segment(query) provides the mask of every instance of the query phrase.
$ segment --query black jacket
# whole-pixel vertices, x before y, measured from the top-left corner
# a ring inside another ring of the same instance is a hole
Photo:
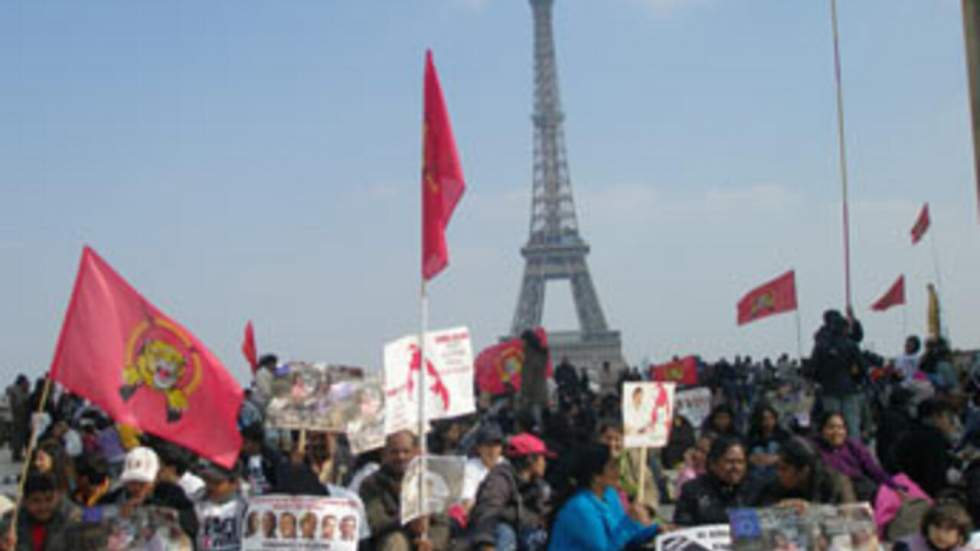
[[[806,489],[788,490],[783,488],[777,479],[770,480],[761,488],[755,499],[754,505],[761,507],[772,506],[785,499],[801,499],[810,503],[827,504],[841,504],[856,501],[849,480],[837,472],[820,468],[813,475],[813,479]]]
[[[947,485],[946,476],[949,469],[956,466],[957,462],[950,450],[950,442],[940,430],[930,424],[921,424],[898,439],[892,452],[897,470],[906,474],[929,496],[934,497]]]
[[[835,330],[825,324],[815,335],[815,343],[811,359],[814,379],[820,384],[824,395],[836,397],[857,393],[860,389],[859,384],[865,374],[864,361],[858,345],[862,332],[860,324],[855,322],[850,334],[845,331]]]
[[[676,505],[674,515],[674,523],[681,526],[693,526],[709,524],[725,524],[729,522],[727,510],[733,508],[748,507],[755,502],[755,491],[747,481],[735,486],[727,486],[711,473],[707,473],[684,484]]]
[[[496,526],[501,523],[511,525],[519,534],[521,529],[543,527],[547,513],[547,490],[542,486],[544,481],[531,481],[527,482],[520,480],[513,466],[509,463],[503,462],[492,469],[480,485],[473,508],[470,513],[468,526],[470,543],[475,548],[484,545],[494,545]]]

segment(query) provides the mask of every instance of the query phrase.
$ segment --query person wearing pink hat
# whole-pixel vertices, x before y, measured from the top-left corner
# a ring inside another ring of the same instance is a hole
[[[491,469],[477,491],[475,504],[470,514],[467,535],[471,549],[482,551],[490,549],[497,551],[517,551],[519,541],[524,543],[521,548],[533,548],[536,542],[542,548],[547,538],[546,526],[548,486],[543,479],[546,471],[547,459],[555,457],[542,440],[529,433],[523,433],[509,438],[505,452],[509,461],[501,462]]]

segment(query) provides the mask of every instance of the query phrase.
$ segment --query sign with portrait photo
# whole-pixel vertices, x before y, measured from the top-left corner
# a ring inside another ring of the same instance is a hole
[[[361,518],[355,501],[341,498],[327,498],[312,496],[267,495],[250,499],[243,526],[242,541],[242,551],[255,551],[297,549],[341,551],[356,551],[361,532],[365,528],[360,526]]]
[[[675,382],[626,382],[624,386],[622,409],[624,432],[624,444],[626,448],[663,447],[668,442],[674,414],[674,404]]]

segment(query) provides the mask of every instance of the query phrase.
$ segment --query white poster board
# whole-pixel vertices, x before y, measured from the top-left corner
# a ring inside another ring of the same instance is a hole
[[[708,525],[672,531],[658,536],[656,540],[656,551],[731,551],[732,543],[729,526],[725,524],[718,525]]]
[[[462,500],[464,474],[466,458],[459,456],[431,456],[426,456],[425,503],[420,511],[419,486],[419,477],[421,473],[421,457],[416,457],[409,465],[402,482],[400,501],[401,521],[405,524],[423,515],[447,512],[450,506]]]
[[[701,426],[710,413],[712,406],[712,395],[710,389],[706,387],[699,387],[677,392],[675,398],[675,415],[684,417],[696,428]]]
[[[253,551],[299,549],[342,551],[356,551],[362,528],[360,524],[362,520],[355,502],[349,499],[308,496],[268,495],[249,499],[249,506],[243,524],[242,551]]]
[[[675,382],[626,382],[624,386],[623,402],[622,406],[624,433],[624,444],[626,448],[663,447],[668,442],[674,413]]]
[[[429,421],[468,414],[475,411],[474,386],[474,366],[471,339],[467,327],[449,329],[426,333],[426,416]],[[384,351],[385,389],[385,433],[389,434],[403,430],[418,430],[418,387],[420,379],[421,362],[418,336],[412,335],[386,344]]]

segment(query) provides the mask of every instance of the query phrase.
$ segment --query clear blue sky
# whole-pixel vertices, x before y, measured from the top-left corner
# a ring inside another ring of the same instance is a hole
[[[83,242],[91,244],[147,297],[204,339],[239,377],[246,373],[238,348],[245,320],[254,319],[260,348],[288,358],[379,365],[383,342],[417,330],[421,88],[424,49],[434,49],[469,184],[450,229],[451,266],[432,286],[432,326],[469,325],[478,349],[508,330],[517,297],[530,206],[531,14],[522,0],[415,0],[410,2],[96,1],[14,0],[0,3],[0,184],[0,377],[40,372],[50,361]],[[839,201],[829,8],[826,0],[556,0],[555,24],[571,173],[582,233],[592,246],[591,269],[610,325],[622,331],[628,361],[697,351],[710,358],[738,353],[773,354],[797,349],[792,314],[736,328],[734,304],[744,291],[792,267],[797,268],[805,349],[823,308],[843,303]],[[924,328],[925,284],[934,277],[929,241],[912,248],[907,235],[922,202],[930,200],[953,344],[980,346],[980,263],[959,0],[842,0],[840,10],[852,192],[855,296],[871,345],[895,353],[902,335],[902,313],[871,314],[866,307],[903,271],[909,282],[908,330]],[[568,286],[551,285],[545,319],[551,329],[575,327]]]

